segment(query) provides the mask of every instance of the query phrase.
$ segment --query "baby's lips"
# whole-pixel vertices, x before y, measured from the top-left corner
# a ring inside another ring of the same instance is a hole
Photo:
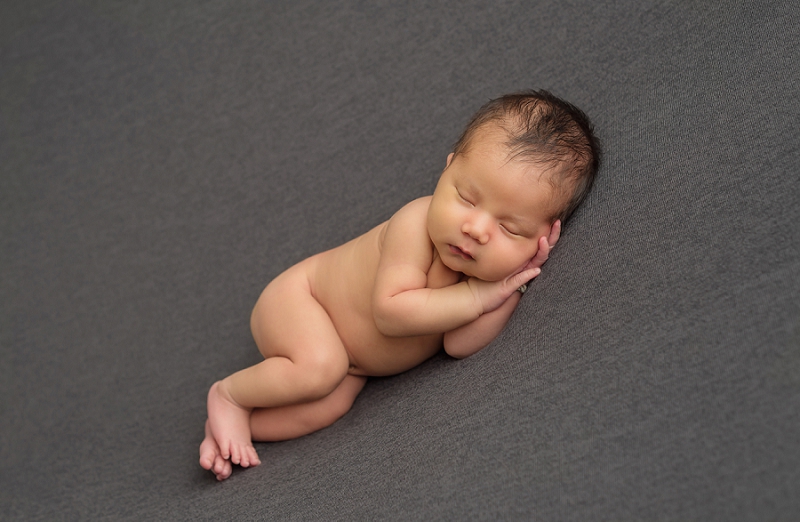
[[[450,248],[451,252],[455,254],[471,260],[475,259],[474,258],[474,257],[470,252],[459,247],[454,245],[450,245]]]

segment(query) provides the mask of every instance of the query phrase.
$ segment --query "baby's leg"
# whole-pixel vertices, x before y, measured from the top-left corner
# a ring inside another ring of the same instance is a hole
[[[331,425],[349,411],[355,399],[366,383],[366,378],[348,375],[332,393],[318,401],[274,408],[254,409],[250,416],[250,428],[253,440],[262,441],[276,441],[293,439],[319,430]],[[232,473],[231,461],[222,457],[207,420],[205,428],[205,438],[200,447],[200,463],[203,468],[213,472],[219,481],[227,479]]]
[[[250,413],[253,408],[271,408],[319,400],[334,391],[346,376],[349,368],[349,357],[328,314],[312,295],[307,274],[310,264],[304,262],[285,271],[265,289],[254,308],[251,325],[256,343],[266,359],[261,363],[236,373],[213,386],[208,397],[209,425],[222,457],[245,467],[259,462],[251,442]]]
[[[347,413],[366,382],[366,378],[348,375],[334,391],[321,399],[311,402],[274,408],[258,409],[253,410],[250,419],[250,428],[253,440],[262,441],[275,441],[288,440],[306,435],[329,426]]]

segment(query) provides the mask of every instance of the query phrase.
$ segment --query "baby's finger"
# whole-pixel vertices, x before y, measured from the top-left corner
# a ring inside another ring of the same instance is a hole
[[[542,236],[539,241],[539,252],[542,252],[542,254],[545,259],[549,258],[549,254],[552,248],[552,244],[548,241],[550,240]]]
[[[512,285],[515,289],[520,286],[527,283],[532,280],[536,277],[541,274],[541,269],[537,267],[525,270],[516,275],[511,282]]]
[[[548,238],[548,243],[551,249],[555,246],[560,237],[561,231],[561,221],[556,219],[556,222],[552,225],[550,234]]]
[[[550,246],[547,239],[543,235],[539,240],[538,249],[536,254],[533,258],[529,264],[529,266],[536,267],[541,267],[549,257]]]

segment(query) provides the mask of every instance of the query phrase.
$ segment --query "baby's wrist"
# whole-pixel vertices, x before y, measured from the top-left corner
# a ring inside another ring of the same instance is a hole
[[[486,310],[482,299],[480,290],[477,285],[474,278],[471,277],[464,281],[464,282],[470,291],[474,305],[474,308],[477,313],[477,318],[484,314]]]

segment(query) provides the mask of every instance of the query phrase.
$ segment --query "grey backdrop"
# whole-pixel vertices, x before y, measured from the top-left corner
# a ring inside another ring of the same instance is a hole
[[[800,139],[800,9],[795,2],[586,1],[394,2],[15,1],[0,4],[0,448],[0,518],[5,520],[292,519],[790,520],[800,518]],[[462,362],[441,355],[402,376],[371,380],[349,414],[330,429],[286,443],[256,445],[264,464],[219,484],[196,463],[210,383],[260,359],[247,327],[250,309],[270,278],[308,255],[338,245],[387,218],[408,200],[431,192],[451,146],[471,114],[491,97],[523,88],[547,88],[581,106],[593,119],[607,152],[594,192],[572,220],[551,259],[501,336],[486,350]]]

